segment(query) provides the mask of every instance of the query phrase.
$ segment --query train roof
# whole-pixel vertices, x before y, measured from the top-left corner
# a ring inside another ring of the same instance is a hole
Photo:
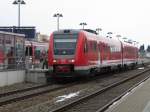
[[[63,30],[55,31],[54,30],[53,34],[69,34],[67,33],[72,34],[79,34],[77,33],[82,32],[86,35],[93,35],[90,37],[93,37],[89,39],[91,39],[103,42],[103,43],[111,45],[116,45],[120,46],[122,42],[123,46],[136,47],[132,44],[121,41],[116,38],[111,38],[98,35],[97,35],[96,31],[89,29],[61,29]]]
[[[43,42],[31,41],[27,41],[26,39],[25,44],[26,45],[32,45],[30,44],[37,46],[48,46],[50,44],[47,42]]]
[[[54,36],[56,34],[66,34],[64,33],[69,34],[67,33],[72,34],[78,34],[79,32],[83,32],[85,35],[91,39],[104,42],[104,43],[109,44],[114,44],[112,43],[117,44],[121,43],[120,42],[119,40],[116,40],[112,38],[102,37],[104,36],[97,35],[96,31],[89,29],[62,29],[64,30],[55,31],[53,32]],[[90,38],[91,37],[93,38]]]
[[[122,44],[123,42],[123,46],[133,47],[137,47],[136,48],[138,47],[132,44],[133,43],[128,43],[123,41]]]
[[[97,35],[98,34],[95,30],[89,29],[80,29],[86,31],[90,33],[96,34]]]
[[[76,34],[80,32],[80,30],[78,29],[62,29],[64,30],[54,31],[53,34],[66,34],[64,33],[68,34],[66,33]]]
[[[82,31],[84,31],[95,34],[97,35],[96,31],[91,29],[63,29],[61,30],[52,32],[55,34],[62,34],[67,33],[76,34]]]

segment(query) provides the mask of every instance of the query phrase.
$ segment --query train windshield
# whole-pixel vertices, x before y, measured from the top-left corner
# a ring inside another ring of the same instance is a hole
[[[76,47],[77,40],[78,36],[77,34],[56,34],[58,35],[54,35],[54,54],[57,55],[74,55]]]

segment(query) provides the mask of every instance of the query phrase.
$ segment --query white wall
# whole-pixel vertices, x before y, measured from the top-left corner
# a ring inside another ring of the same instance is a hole
[[[25,70],[21,70],[19,71],[6,71],[0,72],[0,87],[10,85],[15,83],[24,82],[25,80]]]

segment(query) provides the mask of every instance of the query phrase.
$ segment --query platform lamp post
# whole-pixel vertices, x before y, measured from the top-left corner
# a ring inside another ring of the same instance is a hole
[[[126,40],[128,39],[125,37],[121,38],[125,41],[123,42],[128,42]]]
[[[119,39],[118,40],[120,40],[119,37],[120,39],[121,35],[117,35],[115,36]]]
[[[16,0],[12,3],[15,5],[18,5],[18,27],[20,27],[20,7],[21,5],[25,5],[26,3],[22,0]]]
[[[110,32],[106,33],[109,35],[106,37],[113,38],[110,36],[114,33]]]
[[[133,41],[134,45],[134,46],[138,48],[138,46],[139,42],[135,41]]]
[[[140,42],[136,42],[137,46],[139,43]]]
[[[84,29],[84,26],[88,24],[84,22],[80,23],[79,25],[83,26],[82,29]]]
[[[103,30],[100,28],[96,28],[96,32],[99,34],[100,30],[101,31]]]
[[[128,43],[132,44],[134,42],[130,39],[128,39]]]
[[[57,13],[53,15],[53,17],[57,17],[57,30],[59,30],[59,18],[64,16],[60,13]]]
[[[137,47],[138,49],[138,46],[139,42],[136,42]]]

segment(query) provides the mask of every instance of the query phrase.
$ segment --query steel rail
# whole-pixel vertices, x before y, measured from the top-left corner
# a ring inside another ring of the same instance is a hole
[[[112,104],[120,99],[126,94],[132,90],[139,85],[145,81],[150,78],[150,76],[147,77],[138,83],[136,84],[132,87],[120,95],[114,99],[112,100],[108,103],[96,111],[97,112],[102,112],[106,110],[108,108],[110,108],[108,107],[112,105]]]
[[[73,106],[78,104],[84,101],[99,95],[108,90],[119,85],[124,83],[137,77],[146,72],[150,71],[150,69],[148,69],[143,71],[139,73],[138,73],[135,75],[129,78],[124,79],[118,82],[112,84],[99,90],[94,92],[82,97],[75,100],[69,103],[63,105],[57,108],[50,111],[51,112],[59,112],[67,110],[67,109],[72,107]]]
[[[64,88],[70,87],[76,85],[76,83],[72,83],[72,84],[61,85],[61,86],[51,88],[51,85],[48,86],[44,88],[41,86],[43,88],[39,89],[41,88],[37,88],[38,90],[37,92],[36,89],[32,90],[26,91],[28,93],[22,92],[20,93],[22,94],[15,93],[17,94],[13,93],[12,95],[9,95],[5,97],[1,97],[0,100],[0,106],[7,105],[5,104],[10,104],[10,103],[22,100],[33,97],[39,95],[47,93],[56,91],[62,89],[66,89]]]
[[[50,86],[47,84],[42,84],[44,85],[35,86],[22,89],[14,90],[2,93],[0,93],[0,98],[3,97],[10,95],[12,95],[18,93],[24,92],[36,89],[40,89],[39,88]]]

